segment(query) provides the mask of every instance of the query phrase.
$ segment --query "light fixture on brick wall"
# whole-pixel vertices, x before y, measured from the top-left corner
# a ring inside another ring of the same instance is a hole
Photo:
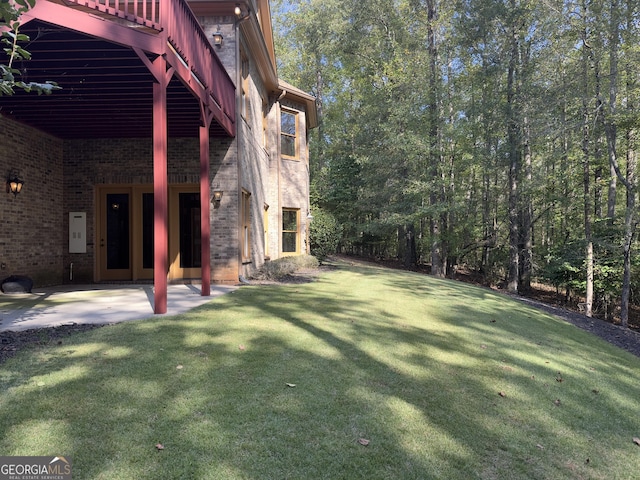
[[[224,37],[220,30],[220,26],[218,24],[218,28],[216,32],[212,34],[213,43],[216,47],[220,48],[224,45],[223,44]]]
[[[15,198],[22,190],[23,184],[24,186],[24,181],[15,174],[11,174],[7,179],[7,193],[13,193]]]
[[[211,201],[214,206],[219,206],[223,195],[223,191],[219,191],[219,190],[213,192],[212,200]]]

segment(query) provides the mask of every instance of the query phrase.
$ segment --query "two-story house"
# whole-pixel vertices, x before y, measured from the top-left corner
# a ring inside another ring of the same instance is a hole
[[[47,96],[21,92],[0,98],[0,168],[7,185],[0,210],[0,276],[27,275],[39,286],[67,283],[154,281],[156,314],[166,312],[167,282],[201,281],[203,295],[209,295],[211,282],[235,283],[270,259],[307,252],[307,228],[310,220],[308,131],[318,124],[315,98],[278,79],[268,0],[223,1],[210,0],[37,0],[35,7],[23,16],[20,32],[31,38],[24,46],[33,58],[17,64],[25,81],[55,81],[63,88]],[[20,192],[11,193],[11,181],[23,182]]]

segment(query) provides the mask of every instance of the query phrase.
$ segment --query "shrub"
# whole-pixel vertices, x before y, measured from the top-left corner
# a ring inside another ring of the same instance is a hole
[[[331,213],[319,208],[314,209],[314,217],[309,229],[310,247],[311,254],[321,261],[331,254],[336,252],[340,241],[342,237],[342,227]]]
[[[265,262],[258,272],[252,277],[256,279],[267,280],[278,280],[301,270],[313,268],[317,268],[319,264],[318,260],[314,256],[308,255],[302,255],[300,256],[289,256]]]

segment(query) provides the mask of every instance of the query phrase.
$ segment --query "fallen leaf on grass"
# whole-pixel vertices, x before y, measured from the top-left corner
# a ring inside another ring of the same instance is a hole
[[[183,365],[177,365],[176,369],[181,370],[179,369],[183,369]]]
[[[634,437],[633,440],[634,443],[640,446],[640,438],[636,437]]]
[[[561,403],[560,399],[556,399],[555,401],[554,399],[554,403],[556,406],[560,406],[561,404]]]
[[[502,391],[501,391],[497,394],[502,397],[506,397],[506,393]]]
[[[155,446],[156,449],[159,450],[164,450],[164,446],[160,443],[157,443]]]
[[[288,383],[286,383],[286,386],[291,387],[291,388],[296,387],[296,384]]]
[[[539,444],[537,444],[536,447],[542,450],[544,450],[545,447],[543,445]]]
[[[244,351],[246,349],[245,345],[241,345],[243,344],[239,345],[239,350]]]
[[[370,442],[370,440],[362,438],[359,438],[358,441],[359,444],[364,446],[368,446]]]

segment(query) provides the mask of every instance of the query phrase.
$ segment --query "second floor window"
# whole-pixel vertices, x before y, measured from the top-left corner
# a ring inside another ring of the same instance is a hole
[[[298,154],[297,147],[297,117],[295,113],[282,110],[281,115],[281,153],[283,157],[293,158],[297,158]]]

